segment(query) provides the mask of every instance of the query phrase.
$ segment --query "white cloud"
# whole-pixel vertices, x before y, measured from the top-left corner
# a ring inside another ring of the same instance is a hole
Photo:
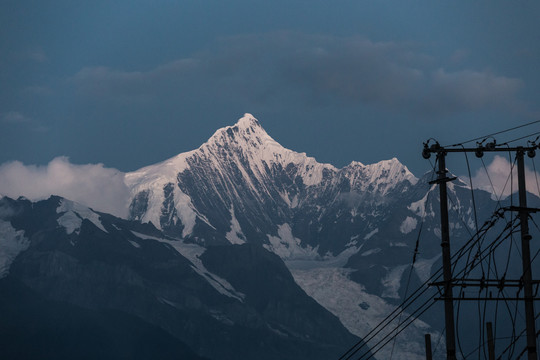
[[[517,166],[516,164],[512,170],[512,165],[507,158],[497,155],[487,167],[487,174],[484,168],[478,169],[472,179],[474,187],[480,189],[487,191],[493,194],[498,198],[503,198],[507,196],[512,192],[518,192]],[[535,194],[540,196],[538,188],[537,180],[540,181],[540,174],[536,174],[526,166],[525,169],[526,187],[528,192]],[[511,180],[510,175],[511,171],[513,175]]]
[[[57,195],[83,204],[99,211],[110,213],[117,216],[127,217],[127,203],[129,195],[129,191],[124,182],[124,173],[112,168],[106,168],[101,164],[93,164],[81,165],[71,164],[67,157],[57,157],[45,166],[25,165],[19,161],[9,162],[0,165],[0,194],[14,198],[23,196],[31,200],[38,200],[47,198],[51,195]]]

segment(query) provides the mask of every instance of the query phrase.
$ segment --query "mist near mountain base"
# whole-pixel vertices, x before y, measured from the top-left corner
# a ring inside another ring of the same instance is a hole
[[[33,201],[45,199],[52,195],[58,195],[86,205],[98,211],[107,212],[123,218],[127,218],[127,203],[130,192],[124,182],[124,173],[112,168],[107,168],[102,164],[88,164],[80,165],[71,163],[67,157],[56,157],[45,166],[26,165],[18,161],[8,162],[0,165],[0,195],[16,198],[23,196]]]
[[[26,165],[18,161],[8,162],[0,165],[0,195],[15,198],[23,196],[33,201],[45,199],[52,195],[58,195],[80,203],[99,211],[110,213],[118,217],[127,218],[128,210],[129,190],[124,181],[124,173],[114,168],[107,168],[102,164],[72,164],[67,157],[56,157],[45,166]],[[486,166],[487,172],[483,168],[475,170],[472,181],[474,188],[484,190],[491,193],[497,198],[504,198],[517,190],[517,172],[514,171],[513,187],[508,176],[512,165],[506,158],[499,156],[494,156],[491,162]],[[538,174],[526,167],[527,190],[532,193],[538,194]],[[346,201],[352,208],[361,200],[351,193],[351,197],[347,197]],[[470,180],[465,176],[461,176],[462,180],[468,184]]]

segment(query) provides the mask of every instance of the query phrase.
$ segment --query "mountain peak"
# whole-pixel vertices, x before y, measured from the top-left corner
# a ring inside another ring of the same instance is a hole
[[[249,113],[245,113],[243,117],[238,120],[237,123],[233,126],[235,126],[241,129],[246,129],[253,126],[261,127],[260,123],[258,121],[253,115]]]
[[[247,113],[234,124],[231,126],[227,126],[217,130],[201,148],[212,146],[216,144],[227,144],[227,147],[231,149],[234,148],[249,151],[254,151],[258,148],[269,146],[271,147],[282,148],[275,140],[271,138],[252,114]]]
[[[377,163],[366,166],[366,169],[371,173],[373,178],[383,178],[392,179],[393,182],[400,182],[404,180],[408,180],[414,186],[419,180],[409,171],[410,170],[395,157],[388,160],[383,160]]]

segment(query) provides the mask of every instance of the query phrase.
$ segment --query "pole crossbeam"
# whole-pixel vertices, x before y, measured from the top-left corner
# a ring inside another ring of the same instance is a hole
[[[435,153],[443,152],[450,153],[458,153],[469,152],[476,153],[480,148],[484,152],[514,152],[522,150],[527,151],[532,151],[538,149],[538,146],[522,147],[523,146],[516,147],[494,148],[481,147],[473,148],[445,148],[443,147],[433,148],[433,144],[429,151]]]
[[[454,287],[478,287],[482,288],[489,287],[523,287],[523,280],[519,279],[516,280],[512,279],[452,279],[452,283]],[[431,286],[444,286],[445,282],[434,282],[427,285]],[[532,280],[530,284],[540,284],[540,280]]]
[[[441,297],[438,297],[434,298],[435,301],[446,300],[448,299],[454,301],[507,301],[529,301],[529,300],[523,297],[506,297],[502,298],[490,297],[455,297],[451,298]],[[533,298],[532,301],[540,301],[540,298]]]

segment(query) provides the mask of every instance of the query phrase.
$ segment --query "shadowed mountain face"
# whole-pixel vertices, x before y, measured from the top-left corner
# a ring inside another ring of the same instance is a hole
[[[104,309],[88,309],[67,302],[52,300],[29,288],[16,279],[9,277],[0,280],[0,317],[2,321],[0,328],[0,342],[3,357],[7,359],[174,359],[180,358],[198,360],[204,359],[198,356],[184,343],[159,327],[150,324],[135,316],[119,311]]]
[[[255,243],[223,248],[216,247],[199,257],[205,250],[198,246],[167,237],[151,225],[119,219],[58,197],[52,197],[47,200],[34,203],[24,200],[1,199],[2,254],[7,263],[0,284],[3,294],[0,311],[3,315],[0,332],[15,340],[5,344],[12,355],[21,358],[43,358],[43,354],[56,352],[60,358],[164,358],[267,359],[332,358],[338,356],[344,347],[356,340],[337,319],[303,292],[295,282],[280,258]],[[37,352],[44,343],[44,353]]]

